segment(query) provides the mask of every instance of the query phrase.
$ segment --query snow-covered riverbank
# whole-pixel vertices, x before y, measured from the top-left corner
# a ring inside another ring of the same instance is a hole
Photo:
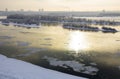
[[[37,25],[38,24],[26,24],[14,23],[8,23],[0,22],[0,24],[9,26],[9,25],[22,27],[31,28],[40,28],[41,26],[41,24]]]
[[[79,77],[71,75],[70,75],[63,73],[47,69],[31,64],[20,60],[18,60],[11,58],[7,58],[6,56],[0,55],[0,79],[87,79],[85,78]]]

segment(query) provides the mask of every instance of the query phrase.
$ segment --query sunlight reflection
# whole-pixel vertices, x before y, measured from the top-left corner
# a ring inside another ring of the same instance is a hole
[[[70,36],[69,45],[68,45],[70,50],[72,50],[76,52],[77,54],[80,50],[84,50],[88,48],[88,43],[86,39],[84,34],[83,33],[78,31],[75,31],[71,33]]]

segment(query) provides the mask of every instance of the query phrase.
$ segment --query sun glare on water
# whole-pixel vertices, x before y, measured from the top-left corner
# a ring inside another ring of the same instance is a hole
[[[83,33],[78,31],[75,31],[70,34],[69,46],[68,44],[69,49],[75,51],[77,53],[81,50],[86,50],[88,47],[88,43],[86,39],[84,34]]]

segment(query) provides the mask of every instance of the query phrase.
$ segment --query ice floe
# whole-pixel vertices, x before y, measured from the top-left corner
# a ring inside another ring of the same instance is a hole
[[[43,59],[45,59],[51,64],[49,65],[55,66],[59,66],[65,68],[71,67],[74,71],[83,73],[91,75],[96,75],[99,70],[98,68],[90,66],[86,66],[85,64],[80,63],[77,61],[71,60],[73,61],[65,61],[59,60],[56,58],[55,58],[44,56]]]

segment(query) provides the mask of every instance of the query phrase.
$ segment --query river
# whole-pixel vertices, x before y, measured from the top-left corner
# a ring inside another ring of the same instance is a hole
[[[115,33],[111,33],[93,32],[89,32],[70,30],[64,29],[60,24],[56,25],[44,25],[44,24],[39,27],[41,28],[34,28],[28,29],[21,27],[11,26],[13,25],[8,26],[0,25],[0,53],[6,55],[6,56],[15,58],[23,60],[38,65],[45,67],[46,67],[43,58],[45,56],[57,58],[61,60],[75,60],[79,62],[86,64],[84,65],[88,65],[93,66],[89,64],[94,62],[94,66],[98,68],[99,70],[98,74],[97,72],[97,77],[99,77],[94,79],[119,79],[120,77],[120,68],[119,70],[120,64],[120,32]],[[118,26],[110,26],[117,29],[118,30],[120,30],[120,27]],[[97,27],[101,27],[103,26],[99,26]]]

